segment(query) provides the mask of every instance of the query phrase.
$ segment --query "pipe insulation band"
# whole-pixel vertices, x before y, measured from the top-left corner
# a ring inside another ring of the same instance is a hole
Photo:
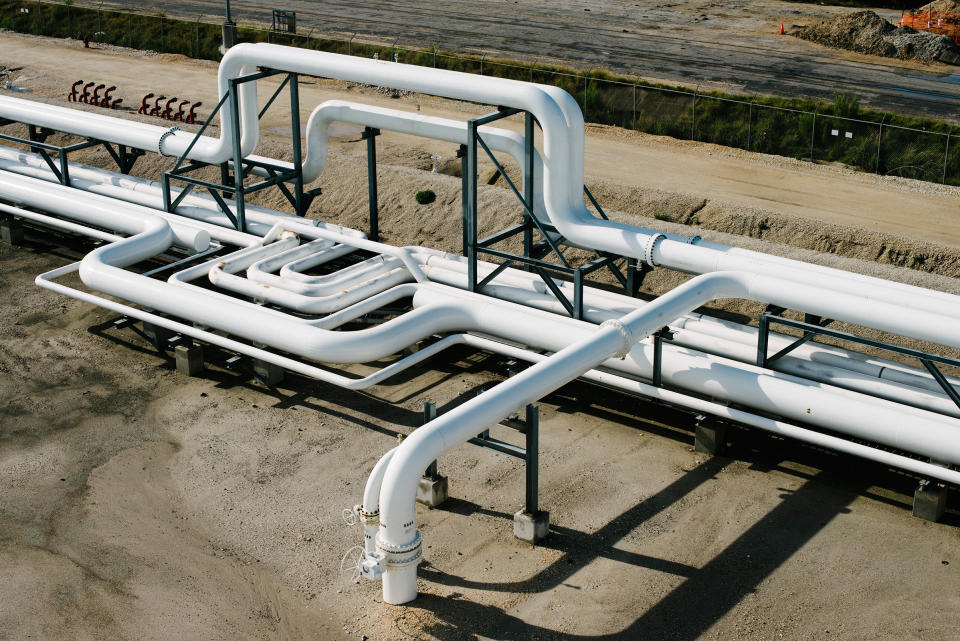
[[[666,235],[662,233],[656,233],[649,236],[646,240],[644,247],[644,253],[643,260],[651,267],[656,267],[657,265],[654,260],[654,253],[657,243],[666,238]]]

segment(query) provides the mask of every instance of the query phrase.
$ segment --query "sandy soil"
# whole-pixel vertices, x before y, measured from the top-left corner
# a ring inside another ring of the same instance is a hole
[[[205,375],[187,379],[131,329],[112,328],[114,315],[35,287],[34,275],[76,259],[90,247],[31,233],[25,247],[0,249],[0,399],[0,568],[0,639],[798,639],[946,639],[954,635],[960,598],[960,517],[952,511],[942,525],[910,517],[913,480],[873,465],[738,430],[725,456],[709,459],[691,450],[690,417],[575,383],[542,401],[541,505],[551,511],[552,534],[535,548],[513,539],[511,514],[522,506],[522,468],[511,459],[467,445],[440,459],[441,472],[450,476],[452,500],[440,510],[417,510],[426,544],[419,599],[408,608],[384,606],[376,584],[343,585],[338,579],[341,554],[360,541],[359,527],[342,524],[340,511],[358,501],[367,473],[380,454],[420,423],[423,400],[432,399],[445,411],[505,377],[501,360],[463,351],[440,356],[409,374],[361,395],[291,376],[274,389],[251,383],[249,372],[228,370],[223,353],[209,352]],[[822,260],[956,292],[955,275],[896,269],[897,256],[880,255],[888,264],[857,262],[858,253],[888,237],[820,224],[816,212],[825,184],[880,211],[890,203],[926,202],[890,223],[928,250],[918,217],[922,210],[957,202],[954,190],[814,166],[596,129],[589,138],[588,173],[615,217],[690,230],[691,215],[714,224],[702,233],[726,240],[725,230],[743,232],[737,243],[807,257],[804,246],[859,233]],[[386,135],[381,139],[383,227],[389,242],[456,248],[459,180],[426,172],[431,151],[450,157],[449,150]],[[27,65],[17,80],[51,99],[69,85],[60,63],[69,55],[72,69],[116,78],[125,96],[169,85],[197,100],[211,98],[213,67],[156,57],[135,59],[116,51],[92,52],[0,37],[0,59],[8,66]],[[342,129],[313,214],[359,227],[365,214],[362,148],[353,130]],[[476,108],[412,97],[392,99],[356,88],[322,84],[304,86],[304,105],[343,95],[461,118]],[[511,215],[508,192],[491,186],[480,194],[489,226]],[[756,177],[766,172],[771,185],[766,210],[746,210]],[[672,174],[697,176],[695,184],[647,181],[650,174],[673,162]],[[424,185],[436,189],[439,201],[426,210],[414,206],[411,193]],[[648,282],[649,292],[670,284],[662,274]],[[264,125],[282,134],[282,111]],[[952,237],[942,240],[946,258],[959,243]],[[673,221],[638,218],[659,210]],[[758,230],[756,215],[776,223]],[[84,161],[106,162],[93,152]],[[139,170],[157,170],[156,159]]]

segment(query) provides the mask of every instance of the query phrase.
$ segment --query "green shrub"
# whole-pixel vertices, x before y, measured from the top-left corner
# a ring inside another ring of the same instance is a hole
[[[428,190],[424,190],[416,192],[415,197],[417,203],[422,205],[431,203],[436,200],[436,195],[433,190],[426,189]]]

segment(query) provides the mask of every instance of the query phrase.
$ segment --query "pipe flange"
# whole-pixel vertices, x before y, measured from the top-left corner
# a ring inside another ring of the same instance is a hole
[[[662,233],[655,233],[649,237],[645,246],[643,259],[645,263],[652,267],[658,266],[654,261],[653,254],[657,243],[666,238],[666,235]]]
[[[615,354],[615,357],[623,361],[635,342],[632,333],[626,325],[617,319],[609,319],[601,323],[600,327],[613,327],[619,332],[623,340],[623,348]]]
[[[379,526],[379,510],[371,512],[367,512],[361,509],[358,512],[360,519],[365,526]]]
[[[398,568],[418,564],[422,557],[422,538],[418,529],[413,541],[405,545],[394,545],[382,540],[382,529],[376,539],[376,549],[383,554],[387,568]]]
[[[695,244],[702,239],[700,235],[694,235],[689,237],[688,238],[686,242],[691,245]]]
[[[161,135],[158,141],[158,153],[162,156],[167,157],[168,155],[164,153],[162,148],[164,141],[168,136],[173,135],[179,131],[180,131],[180,127],[172,127]]]

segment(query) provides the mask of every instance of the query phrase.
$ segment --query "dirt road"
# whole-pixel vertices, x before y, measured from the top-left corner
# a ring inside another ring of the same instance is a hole
[[[503,56],[528,61],[560,60],[580,69],[601,68],[663,82],[722,89],[738,93],[831,99],[836,92],[857,96],[864,105],[899,112],[936,117],[956,122],[960,111],[960,85],[950,79],[957,68],[853,55],[777,34],[781,23],[789,30],[795,24],[804,24],[847,9],[768,0],[745,3],[738,0],[655,2],[622,2],[618,0],[565,0],[550,3],[548,12],[538,0],[399,0],[386,4],[372,0],[328,0],[320,4],[306,0],[288,0],[282,3],[249,0],[232,3],[233,18],[241,24],[256,22],[270,24],[272,8],[295,9],[302,34],[311,31],[375,37],[381,42],[417,47],[436,45],[441,49]],[[223,3],[216,0],[165,3],[165,11],[192,19],[202,12],[209,16],[223,15]],[[899,19],[899,11],[876,10],[892,21]]]

